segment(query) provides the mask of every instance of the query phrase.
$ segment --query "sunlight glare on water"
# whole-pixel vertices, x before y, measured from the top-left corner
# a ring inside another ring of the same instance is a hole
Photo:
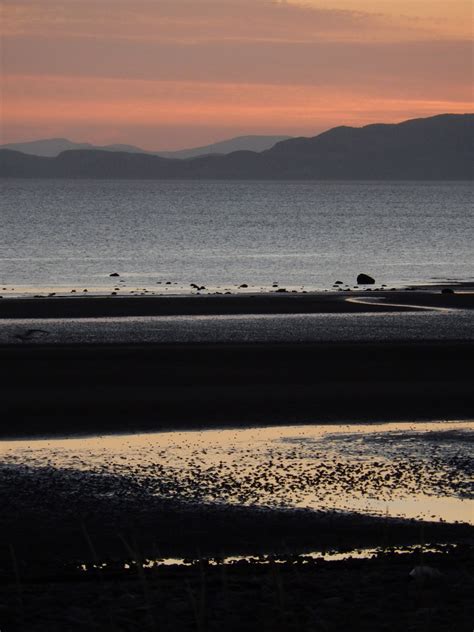
[[[474,423],[454,422],[318,425],[170,432],[63,439],[4,441],[2,447],[4,464],[35,468],[48,467],[129,478],[152,494],[192,503],[213,503],[268,507],[352,511],[370,514],[474,523],[474,508],[472,446],[474,439]]]

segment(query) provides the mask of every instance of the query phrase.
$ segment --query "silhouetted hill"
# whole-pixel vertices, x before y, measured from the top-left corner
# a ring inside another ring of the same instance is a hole
[[[133,145],[117,144],[99,146],[88,143],[77,143],[64,138],[53,138],[0,145],[0,149],[9,149],[31,155],[47,157],[55,157],[65,151],[82,149],[121,152],[142,153],[170,158],[188,158],[212,154],[227,154],[235,151],[246,150],[261,152],[274,146],[277,142],[291,138],[290,136],[266,136],[250,135],[228,139],[204,146],[174,151],[148,151]]]
[[[382,124],[369,125],[362,128],[337,127],[310,139],[302,138],[292,139],[276,145],[271,153],[272,168],[291,177],[297,173],[304,177],[312,177],[315,173],[320,178],[364,178],[383,179],[404,178],[435,179],[470,178],[472,174],[472,160],[474,156],[474,114],[453,115],[447,114],[423,119],[412,119],[396,125]]]
[[[156,155],[169,158],[193,158],[199,156],[219,154],[228,154],[237,151],[248,151],[261,152],[271,148],[277,143],[292,138],[289,136],[274,136],[252,135],[241,136],[230,139],[217,142],[209,145],[183,150],[164,152],[162,151],[152,152]]]
[[[0,177],[116,178],[191,179],[364,179],[471,179],[474,154],[474,114],[447,114],[429,118],[412,120],[393,125],[377,124],[361,128],[341,127],[332,129],[313,138],[297,138],[279,142],[271,149],[261,152],[240,151],[225,155],[213,155],[181,160],[164,158],[147,154],[90,150],[67,151],[54,158],[33,157],[9,150],[0,150]]]
[[[83,149],[99,149],[107,151],[145,152],[141,148],[131,145],[115,144],[98,147],[90,143],[77,143],[64,138],[50,138],[31,141],[5,144],[0,146],[0,149],[9,149],[31,155],[47,157],[55,157],[65,151]]]

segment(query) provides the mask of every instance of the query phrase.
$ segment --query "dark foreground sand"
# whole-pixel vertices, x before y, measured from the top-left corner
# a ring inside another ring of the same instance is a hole
[[[186,427],[226,424],[320,422],[335,420],[470,418],[474,415],[474,342],[453,337],[450,341],[416,340],[405,341],[402,326],[397,340],[373,342],[250,343],[126,344],[31,344],[27,333],[13,344],[0,346],[1,378],[0,391],[3,413],[0,435],[60,434]],[[352,293],[358,301],[373,301],[369,304],[346,300],[349,293],[237,296],[56,298],[36,299],[3,299],[0,303],[0,318],[25,318],[34,326],[34,318],[51,318],[191,314],[326,313],[370,313],[411,310],[430,317],[431,309],[471,310],[474,306],[474,293],[443,294],[438,290]]]
[[[4,630],[255,630],[380,630],[470,630],[472,611],[470,597],[473,587],[473,528],[465,525],[393,520],[344,514],[190,505],[156,498],[131,480],[48,469],[31,470],[3,467],[0,482],[1,515],[0,576],[0,621]],[[421,545],[417,552],[407,555],[387,554],[372,560],[304,563],[297,555],[312,550],[384,547],[409,543]],[[231,566],[211,567],[203,559],[233,553],[272,553],[287,562],[264,565],[242,562]],[[190,567],[142,569],[143,561],[166,556],[201,558],[202,562]],[[411,580],[408,573],[419,564],[434,566],[443,575],[428,583]],[[426,549],[429,542],[450,542],[459,545],[431,555]],[[108,564],[103,571],[81,572],[78,565]]]
[[[411,579],[408,574],[420,561],[420,555],[387,555],[374,560],[324,563],[306,563],[290,560],[286,563],[263,566],[242,563],[231,567],[208,567],[202,564],[192,568],[169,568],[140,572],[94,574],[88,579],[62,578],[45,584],[27,583],[0,587],[2,629],[21,632],[157,631],[270,632],[339,632],[343,630],[371,632],[391,631],[396,632],[471,632],[474,613],[472,603],[474,563],[471,550],[463,549],[451,554],[424,555],[423,562],[441,571],[442,576],[434,582],[420,583]]]
[[[167,428],[280,423],[373,420],[397,420],[474,418],[474,343],[437,342],[383,343],[345,343],[214,345],[210,344],[167,345],[11,346],[0,348],[2,421],[0,435],[7,436],[134,431]]]

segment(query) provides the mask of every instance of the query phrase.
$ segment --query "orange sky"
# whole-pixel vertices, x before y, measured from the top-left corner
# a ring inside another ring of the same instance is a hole
[[[233,0],[0,0],[2,39],[2,80],[1,143],[55,136],[98,143],[128,142],[150,149],[171,149],[203,144],[231,136],[251,133],[313,135],[333,125],[390,121],[445,112],[472,112],[472,2],[464,0],[313,0],[301,1]]]

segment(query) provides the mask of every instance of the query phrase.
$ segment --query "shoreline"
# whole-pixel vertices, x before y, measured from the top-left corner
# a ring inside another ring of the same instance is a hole
[[[474,291],[470,284],[457,287],[453,294],[442,293],[442,289],[451,288],[452,284],[400,290],[373,289],[332,291],[324,292],[279,292],[248,294],[212,295],[213,294],[142,296],[89,296],[79,295],[64,297],[20,297],[6,296],[0,302],[0,319],[73,318],[148,316],[273,314],[317,314],[328,313],[332,314],[399,311],[414,310],[425,308],[474,309]]]
[[[162,434],[192,432],[197,432],[201,433],[218,431],[239,430],[245,431],[252,430],[268,429],[273,430],[290,427],[296,428],[311,426],[337,427],[344,426],[349,432],[353,427],[368,426],[409,424],[415,426],[429,424],[449,424],[468,423],[472,421],[471,416],[465,418],[439,419],[434,417],[428,418],[418,418],[401,420],[389,418],[385,419],[373,418],[356,420],[350,419],[321,419],[317,421],[296,421],[287,424],[283,422],[279,423],[272,421],[242,424],[225,423],[221,425],[195,424],[163,425],[156,428],[147,428],[123,429],[107,432],[100,432],[81,430],[71,431],[64,434],[57,433],[51,434],[15,434],[1,433],[0,438],[0,445],[7,444],[21,444],[50,441],[70,441],[110,438],[118,439],[153,436]]]
[[[11,324],[0,350],[4,376],[0,388],[5,422],[0,425],[0,437],[150,431],[174,428],[235,427],[275,424],[447,419],[474,419],[474,342],[466,334],[474,308],[474,293],[466,285],[463,292],[445,294],[438,290],[318,293],[227,296],[150,297],[85,297],[0,300],[0,326]],[[255,340],[244,333],[236,338],[231,321],[226,327],[230,333],[224,341],[208,339],[215,327],[211,317],[263,314],[308,314],[365,318],[366,326],[372,332],[377,316],[407,313],[419,314],[417,336],[404,338],[403,319],[389,326],[397,328],[395,337],[360,339],[361,321],[355,319],[348,334],[337,340],[339,324],[332,327],[330,337],[317,337],[321,323],[310,324],[314,339]],[[182,316],[210,316],[211,320],[196,340],[170,340],[167,328],[161,338],[153,338],[153,323],[150,337],[140,341],[138,326],[131,321],[125,337],[108,340],[108,318],[117,320],[145,316],[152,318]],[[430,339],[427,326],[438,313],[464,314],[463,335],[456,338],[456,319],[445,321],[451,339]],[[69,328],[54,341],[53,328],[39,321],[35,331],[35,319],[42,318],[67,323]],[[88,341],[87,335],[72,336],[87,321],[97,334]]]
[[[349,621],[362,629],[378,632],[390,617],[403,630],[416,623],[434,630],[468,629],[472,588],[474,526],[464,523],[383,517],[354,512],[234,506],[161,498],[140,485],[139,478],[80,471],[70,468],[17,466],[6,463],[1,466],[0,567],[0,623],[6,628],[44,632],[59,625],[66,630],[118,629],[129,616],[142,630],[242,630],[276,630],[303,629],[344,629]],[[28,336],[0,346],[2,421],[0,425],[0,451],[2,440],[218,428],[325,423],[474,419],[474,340],[404,340],[402,327],[397,340],[320,342],[70,343],[28,342]],[[25,331],[35,326],[35,319],[78,319],[176,316],[300,313],[357,316],[420,311],[428,321],[434,312],[467,312],[474,308],[474,295],[409,290],[256,296],[10,298],[0,301],[0,324],[19,318]],[[420,545],[412,554],[387,553],[368,559],[302,562],[304,552],[398,546]],[[205,559],[227,554],[271,554],[284,559],[267,564],[243,560],[235,564],[211,566]],[[170,556],[199,560],[190,566],[143,567],[147,560]],[[434,582],[420,583],[409,576],[413,568],[424,563],[442,573]],[[79,565],[105,565],[102,570],[78,571]],[[441,552],[430,552],[430,543],[447,545]],[[347,295],[365,302],[347,302]]]

